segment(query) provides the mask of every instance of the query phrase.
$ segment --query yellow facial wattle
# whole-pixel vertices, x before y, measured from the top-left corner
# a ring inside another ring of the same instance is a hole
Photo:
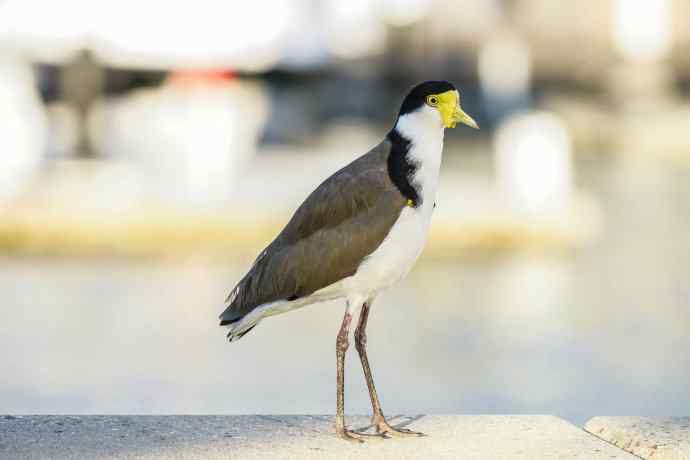
[[[435,105],[440,112],[443,124],[447,128],[455,128],[458,122],[464,124],[476,129],[479,128],[475,120],[463,111],[460,105],[458,90],[451,90],[435,95],[430,96],[430,98],[436,98],[437,100]]]

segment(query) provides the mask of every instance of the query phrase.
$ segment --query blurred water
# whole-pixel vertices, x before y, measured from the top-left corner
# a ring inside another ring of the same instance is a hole
[[[659,165],[627,163],[605,168],[599,161],[585,176],[586,187],[602,198],[607,218],[606,235],[593,246],[570,256],[516,255],[419,264],[402,284],[377,298],[369,322],[369,353],[385,412],[389,413],[551,413],[579,423],[596,414],[690,414],[690,290],[687,273],[690,268],[690,174]],[[0,413],[333,413],[335,406],[335,337],[343,311],[342,301],[316,305],[266,320],[241,341],[228,345],[216,319],[223,299],[250,261],[236,261],[224,266],[197,261],[173,264],[115,261],[94,263],[4,258],[0,264]],[[368,413],[369,403],[356,352],[352,346],[348,355],[346,404],[348,413]]]

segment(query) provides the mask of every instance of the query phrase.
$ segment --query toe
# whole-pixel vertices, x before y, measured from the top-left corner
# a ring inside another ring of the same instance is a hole
[[[377,425],[377,432],[384,434],[391,437],[420,437],[427,436],[423,433],[414,431],[404,428],[395,428],[391,426],[386,422],[384,422]]]
[[[341,431],[337,431],[337,435],[341,438],[345,440],[358,443],[362,443],[366,441],[378,441],[382,440],[387,439],[387,433],[363,433],[346,429]]]
[[[360,444],[364,442],[363,440],[358,437],[354,436],[352,433],[347,430],[343,430],[342,432],[338,432],[337,434],[341,439],[354,443]]]

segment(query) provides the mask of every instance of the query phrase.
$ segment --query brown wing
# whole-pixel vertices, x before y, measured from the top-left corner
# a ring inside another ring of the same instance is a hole
[[[362,260],[376,249],[385,238],[407,201],[390,180],[387,168],[387,159],[391,144],[385,141],[370,152],[354,161],[325,180],[301,205],[281,233],[259,256],[249,271],[233,290],[228,298],[228,307],[221,315],[221,324],[227,324],[238,320],[259,305],[280,300],[292,300],[309,295],[318,290],[354,274]]]

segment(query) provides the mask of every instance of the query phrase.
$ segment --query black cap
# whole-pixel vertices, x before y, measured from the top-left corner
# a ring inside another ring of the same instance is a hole
[[[415,111],[426,102],[426,97],[432,94],[438,94],[457,89],[452,83],[445,81],[427,81],[414,86],[405,98],[400,109],[399,116]]]

